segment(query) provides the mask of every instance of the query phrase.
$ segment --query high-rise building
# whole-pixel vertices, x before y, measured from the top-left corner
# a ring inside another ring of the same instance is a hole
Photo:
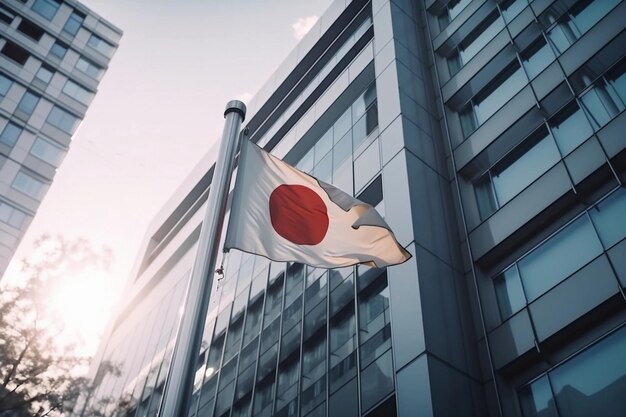
[[[98,85],[107,68],[122,35],[120,30],[75,0],[7,0],[0,3],[0,273],[1,277],[53,180],[56,171],[69,149],[72,137],[97,91]]]
[[[399,416],[626,416],[626,232],[625,147],[626,61],[624,57],[626,2],[615,0],[425,0],[336,0],[248,106],[247,137],[279,157],[377,207],[413,258],[404,264],[383,269],[352,267],[327,271],[289,263],[278,263],[232,250],[224,259],[224,277],[216,281],[198,361],[191,416],[300,416],[304,417]],[[98,386],[88,399],[90,403],[109,398],[129,400],[128,416],[154,416],[160,401],[214,167],[207,157],[182,185],[148,230],[125,302],[96,358],[92,374]]]

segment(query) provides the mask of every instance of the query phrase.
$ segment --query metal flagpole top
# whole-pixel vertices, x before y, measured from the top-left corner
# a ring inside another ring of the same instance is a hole
[[[241,122],[245,121],[245,115],[247,110],[245,104],[242,102],[238,100],[232,100],[227,103],[226,108],[224,112],[224,116],[226,117],[226,115],[232,112],[236,112],[240,114],[242,118]]]

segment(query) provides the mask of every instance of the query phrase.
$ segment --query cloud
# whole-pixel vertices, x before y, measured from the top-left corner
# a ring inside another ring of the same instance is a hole
[[[309,31],[315,24],[318,20],[318,16],[312,15],[314,16],[302,17],[298,18],[292,25],[293,35],[297,40],[301,40]]]

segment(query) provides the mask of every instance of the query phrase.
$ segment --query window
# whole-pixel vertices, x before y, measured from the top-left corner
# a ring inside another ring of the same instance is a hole
[[[485,219],[497,209],[505,204],[538,178],[558,161],[560,160],[560,155],[553,138],[549,134],[546,128],[542,127],[523,142],[486,173],[475,185],[475,192],[481,218]]]
[[[623,60],[606,74],[598,80],[590,90],[581,97],[581,101],[590,117],[593,127],[597,130],[606,124],[625,109],[626,105],[626,60]]]
[[[439,22],[440,30],[444,30],[450,22],[452,20],[459,15],[462,10],[472,1],[470,0],[450,0],[446,6],[446,10],[438,17]]]
[[[12,84],[13,83],[11,79],[4,75],[0,73],[0,97],[4,97],[8,92]]]
[[[375,281],[359,294],[359,328],[361,347],[361,368],[364,368],[391,347],[391,335],[389,301],[389,292],[386,273],[382,273]]]
[[[104,70],[95,64],[87,60],[80,56],[76,64],[76,68],[82,72],[95,79],[100,79],[104,72]]]
[[[589,211],[589,213],[602,242],[605,248],[609,248],[623,239],[626,235],[626,221],[624,221],[624,213],[626,213],[626,189],[620,188]]]
[[[1,54],[15,62],[20,65],[24,65],[28,59],[29,55],[28,51],[17,45],[9,41],[7,41],[0,51]]]
[[[548,45],[545,38],[541,37],[532,44],[524,51],[520,54],[523,65],[530,79],[534,78],[545,69],[548,65],[554,61],[555,56],[552,50]]]
[[[515,63],[506,69],[471,100],[468,104],[459,114],[462,129],[465,137],[468,137],[476,128],[482,124],[523,88],[527,84],[527,79],[519,64]]]
[[[455,53],[448,58],[448,66],[452,76],[465,64],[479,52],[492,39],[504,28],[504,22],[496,10],[491,14],[460,42]]]
[[[96,35],[92,34],[89,39],[87,43],[88,45],[104,55],[108,57],[111,57],[115,49],[115,47]]]
[[[26,173],[22,171],[19,171],[16,176],[12,184],[12,187],[21,192],[34,198],[39,198],[44,186],[43,182]]]
[[[593,132],[582,110],[573,102],[562,110],[556,115],[549,120],[549,124],[551,131],[554,136],[558,146],[564,156],[568,154],[589,137]]]
[[[20,228],[26,218],[26,214],[20,210],[4,202],[0,201],[0,221],[11,226],[16,228]]]
[[[8,122],[0,134],[0,142],[11,147],[14,146],[22,132],[22,128],[19,127],[12,122]]]
[[[553,45],[559,53],[563,52],[593,26],[615,6],[620,0],[605,0],[601,1],[585,0],[580,0],[566,13],[562,16],[558,17],[558,21],[554,27],[548,32],[548,36]],[[551,10],[548,10],[548,21],[556,21],[555,12]]]
[[[38,137],[35,141],[30,151],[31,154],[48,163],[56,167],[61,160],[64,154],[64,150],[59,146],[44,138]]]
[[[505,320],[523,308],[527,304],[521,284],[521,280],[519,276],[518,266],[514,265],[494,278],[494,286],[501,319]]]
[[[0,20],[8,25],[11,24],[15,17],[15,14],[10,10],[1,5],[0,6]]]
[[[44,34],[44,30],[40,27],[32,22],[23,18],[19,25],[18,24],[17,30],[34,40],[39,41]]]
[[[623,327],[535,381],[519,390],[520,405],[524,417],[583,417],[591,415],[616,416],[626,415],[626,405],[623,395],[626,389],[626,363],[623,359],[623,354],[626,349],[626,328]]]
[[[17,109],[22,111],[29,115],[32,114],[36,106],[39,101],[40,97],[29,91],[26,91],[22,98],[18,104]]]
[[[373,363],[363,370],[361,377],[361,401],[363,410],[368,410],[393,391],[394,387],[393,379],[394,375],[391,350],[389,350],[381,356]]]
[[[63,27],[63,31],[73,36],[75,36],[82,25],[85,17],[85,15],[74,10]]]
[[[51,80],[53,76],[54,72],[51,68],[44,64],[40,67],[35,75],[35,78],[39,80],[45,84],[48,84]]]
[[[504,0],[500,5],[502,11],[502,15],[506,22],[511,22],[528,4],[528,0]]]
[[[69,134],[73,133],[79,122],[79,118],[58,107],[54,106],[51,110],[46,120],[48,123]]]
[[[56,14],[60,6],[60,2],[56,0],[36,0],[32,6],[32,10],[39,14],[48,20],[52,20]]]
[[[67,80],[66,84],[64,86],[62,91],[69,96],[86,105],[88,105],[94,97],[95,95],[94,93],[82,87],[71,80]]]
[[[600,254],[603,250],[599,240],[587,216],[583,215],[553,236],[518,262],[519,271],[528,300],[532,301],[575,272]]]
[[[67,46],[58,41],[57,40],[52,46],[50,50],[50,54],[60,59],[64,57],[67,52],[68,48]]]

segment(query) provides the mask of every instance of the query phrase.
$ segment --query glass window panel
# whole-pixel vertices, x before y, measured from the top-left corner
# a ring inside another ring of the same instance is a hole
[[[326,327],[326,302],[320,303],[314,308],[305,316],[304,331],[304,340],[306,340],[312,336]]]
[[[361,343],[366,341],[390,323],[389,296],[389,289],[387,285],[387,280],[386,273],[382,273],[377,280],[359,295],[359,326]]]
[[[52,143],[51,141],[38,137],[35,141],[30,151],[31,154],[48,163],[52,165],[57,166],[61,160],[63,156],[64,152],[60,147]]]
[[[273,375],[276,368],[277,357],[278,351],[278,344],[276,340],[273,346],[268,350],[260,355],[259,360],[259,364],[257,376],[257,381],[260,381],[270,375]]]
[[[524,294],[517,266],[515,265],[494,278],[494,285],[499,309],[502,320],[506,320],[515,313],[522,309],[526,304],[526,300]]]
[[[43,182],[21,171],[17,173],[17,174],[12,184],[12,187],[34,198],[39,198],[44,186]]]
[[[624,398],[626,391],[626,362],[623,357],[626,350],[626,327],[618,331],[580,354],[550,373],[550,379],[554,388],[556,403],[562,417],[579,417],[595,415],[610,416],[621,416],[626,415],[626,402]]]
[[[242,371],[241,371],[237,379],[237,385],[235,395],[235,401],[236,401],[242,398],[247,394],[251,392],[254,381],[254,374],[255,370],[253,365]]]
[[[246,316],[246,321],[244,333],[244,337],[243,344],[245,345],[255,337],[259,334],[260,327],[262,315],[263,297],[255,301],[254,304],[249,307]]]
[[[50,53],[60,59],[62,59],[65,55],[68,49],[67,46],[64,45],[58,42],[55,42],[52,46],[50,50]]]
[[[294,326],[301,321],[302,311],[302,298],[301,296],[292,302],[292,304],[285,308],[283,315],[283,334],[290,330]]]
[[[240,317],[238,320],[231,324],[230,328],[228,329],[224,357],[223,361],[226,362],[231,358],[239,351],[242,334],[243,324],[243,317]]]
[[[38,70],[35,76],[36,78],[46,84],[48,84],[51,80],[53,76],[53,71],[49,68],[43,65],[38,69]]]
[[[281,361],[295,352],[299,350],[301,339],[301,321],[299,321],[291,330],[284,334],[281,340]]]
[[[461,11],[467,7],[471,1],[472,0],[451,0],[448,4],[448,12],[451,20],[453,19],[460,14]]]
[[[114,53],[115,47],[96,35],[92,34],[89,39],[87,43],[88,45],[104,55],[110,57]]]
[[[22,129],[13,123],[8,122],[5,127],[0,134],[0,142],[11,147],[14,146],[22,132]]]
[[[333,184],[338,188],[351,195],[353,194],[353,175],[352,152],[352,143],[351,130],[333,148]]]
[[[349,304],[339,315],[331,319],[330,328],[330,339],[331,367],[340,362],[354,351],[356,347],[356,334],[354,310],[354,304]]]
[[[471,105],[469,105],[459,112],[459,118],[462,130],[464,137],[468,137],[478,126],[478,122],[477,122],[475,114]]]
[[[304,283],[304,265],[295,263],[290,266],[287,271],[286,285],[285,304],[288,305],[300,295],[302,294]]]
[[[496,112],[518,92],[527,84],[527,78],[521,68],[516,64],[508,69],[493,82],[494,87],[490,87],[488,92],[483,92],[475,99],[474,108],[475,115],[479,125],[483,123],[492,115]]]
[[[504,28],[504,22],[498,13],[494,12],[478,26],[476,30],[469,35],[467,37],[459,46],[461,62],[465,64],[472,58],[492,39]]]
[[[558,161],[560,160],[560,155],[554,141],[545,129],[541,129],[535,134],[526,140],[521,146],[516,149],[505,159],[501,165],[495,168],[492,174],[492,179],[499,206],[503,205],[538,178]]]
[[[622,104],[626,104],[626,58],[619,63],[619,64],[614,67],[614,69],[610,70],[606,76],[606,78],[619,98]]]
[[[364,411],[368,410],[377,403],[393,391],[394,387],[393,376],[393,368],[391,350],[388,351],[363,371],[361,377],[361,395],[362,407]]]
[[[351,109],[349,107],[337,120],[333,126],[333,135],[335,142],[341,138],[351,129],[352,125],[351,113]]]
[[[325,333],[319,333],[313,338],[305,342],[303,348],[302,375],[303,373],[303,388],[306,388],[315,382],[315,381],[324,376],[326,368],[326,334]]]
[[[51,110],[46,120],[50,124],[67,133],[72,134],[76,128],[80,120],[79,118],[55,106]]]
[[[474,185],[474,190],[481,219],[485,219],[494,212],[497,208],[495,197],[489,173],[487,173],[480,178]]]
[[[517,263],[527,297],[529,302],[535,299],[586,264],[602,252],[602,246],[587,216],[582,216],[556,234]]]
[[[18,109],[28,114],[32,114],[38,102],[40,97],[36,95],[29,91],[26,91],[18,105]]]
[[[75,36],[82,25],[85,16],[81,14],[76,11],[73,11],[63,28],[63,32],[64,31],[73,36]]]
[[[338,284],[337,288],[332,291],[330,295],[330,312],[331,316],[336,314],[349,304],[353,303],[354,297],[354,276],[351,272],[351,274]]]
[[[317,380],[311,385],[307,388],[303,390],[301,399],[302,405],[302,414],[307,413],[314,408],[319,404],[322,403],[326,395],[326,380],[325,375]]]
[[[262,333],[261,340],[261,352],[265,352],[269,348],[275,344],[278,340],[280,328],[280,318],[276,318],[273,322],[265,327]]]
[[[0,96],[5,96],[7,93],[12,84],[12,80],[4,75],[0,74]]]
[[[605,248],[609,248],[626,237],[626,190],[620,188],[607,198],[590,210],[589,213],[603,243]]]
[[[573,102],[549,121],[549,124],[553,135],[563,155],[567,155],[580,144],[590,136],[593,132],[582,110]]]
[[[328,183],[332,183],[332,153],[328,153],[315,167],[313,171],[313,175],[318,179],[324,182]]]
[[[60,6],[60,2],[56,0],[36,0],[31,7],[31,9],[48,20],[52,20],[56,14]]]
[[[215,411],[216,411],[216,415],[220,416],[224,413],[229,410],[233,400],[233,396],[235,388],[235,383],[233,380],[231,383],[218,393]]]
[[[332,149],[333,143],[333,134],[332,129],[329,129],[316,143],[314,147],[315,160],[315,164],[318,164],[328,153]]]
[[[265,379],[256,385],[254,397],[253,410],[253,415],[258,416],[262,415],[265,416],[269,416],[269,412],[271,408],[273,396],[274,381],[274,377],[272,376]]]
[[[575,24],[581,34],[585,33],[593,26],[617,4],[619,3],[619,0],[604,0],[600,1],[584,0],[578,2],[572,9],[571,13]]]
[[[84,88],[72,81],[68,79],[64,86],[62,91],[66,94],[80,102],[86,105],[88,105],[91,101],[95,95],[94,93]]]
[[[588,92],[581,97],[584,106],[590,115],[595,128],[597,129],[603,126],[611,120],[624,109],[624,105],[613,89],[607,85],[606,81],[602,79],[597,82]]]
[[[509,22],[513,20],[528,4],[528,0],[507,0],[501,3],[502,15],[505,21]]]
[[[543,376],[543,377],[521,389],[518,394],[523,417],[560,417],[557,413],[549,381],[547,376]]]
[[[555,55],[543,37],[540,37],[537,41],[524,51],[522,52],[521,56],[523,65],[527,72],[530,79],[534,78],[546,68],[555,59]]]
[[[352,120],[358,120],[361,116],[365,114],[366,109],[375,101],[376,97],[376,85],[372,83],[366,90],[352,105]],[[337,142],[338,138],[335,139]]]
[[[91,62],[87,60],[80,56],[76,64],[76,68],[82,72],[95,79],[100,79],[104,73],[104,69]]]
[[[265,325],[270,324],[279,314],[281,310],[282,300],[283,285],[284,279],[284,274],[281,273],[276,281],[270,287],[267,294],[266,307],[265,305],[264,321]]]
[[[307,173],[311,173],[313,169],[314,165],[314,148],[313,148],[304,155],[296,165],[296,167],[302,171]]]

